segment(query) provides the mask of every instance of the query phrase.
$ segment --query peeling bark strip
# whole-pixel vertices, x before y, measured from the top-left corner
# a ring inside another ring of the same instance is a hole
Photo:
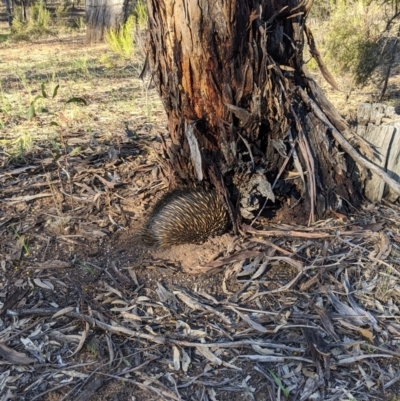
[[[86,0],[85,6],[87,30],[86,33],[86,39],[87,43],[99,42],[104,40],[105,32],[111,29],[118,30],[122,24],[126,23],[128,0]]]
[[[286,171],[274,186],[274,193],[282,198],[290,194],[295,201],[303,198],[311,219],[322,216],[330,208],[341,209],[342,198],[350,200],[353,205],[359,202],[359,195],[347,173],[346,163],[330,133],[328,125],[314,114],[300,96],[298,89],[303,89],[322,110],[326,119],[341,133],[349,128],[341,120],[332,118],[337,114],[322,95],[314,96],[316,84],[303,71],[303,56],[305,20],[311,4],[297,0],[147,0],[149,13],[149,64],[166,110],[172,144],[168,151],[172,168],[178,181],[194,181],[202,175],[221,192],[228,187],[232,200],[243,208],[244,199],[263,198],[258,188],[243,187],[242,182],[249,182],[255,173],[261,174],[272,183],[278,177],[280,168],[288,162]],[[288,171],[297,170],[299,178],[287,180]],[[297,153],[290,149],[289,131]],[[247,205],[246,212],[260,208],[253,205]],[[201,155],[193,151],[193,145],[196,141]],[[292,154],[297,154],[301,163],[292,161]],[[204,173],[199,175],[199,165]]]

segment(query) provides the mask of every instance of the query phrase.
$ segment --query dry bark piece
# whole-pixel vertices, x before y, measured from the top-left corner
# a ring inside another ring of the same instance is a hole
[[[0,355],[9,362],[13,364],[20,365],[26,365],[35,362],[35,359],[30,358],[26,356],[26,354],[18,352],[6,346],[4,343],[0,342]]]
[[[99,390],[103,385],[105,380],[104,379],[99,377],[94,377],[96,378],[91,379],[85,387],[79,394],[75,399],[77,401],[84,401],[89,400],[92,396],[94,394],[99,391]]]
[[[39,269],[64,269],[69,268],[73,265],[69,262],[60,260],[47,260],[47,261],[40,263],[35,264],[32,266],[28,266],[28,268]]]
[[[27,294],[28,290],[22,289],[18,289],[9,296],[5,301],[1,309],[0,310],[0,316],[6,312],[9,309],[13,308],[14,305],[18,302]]]

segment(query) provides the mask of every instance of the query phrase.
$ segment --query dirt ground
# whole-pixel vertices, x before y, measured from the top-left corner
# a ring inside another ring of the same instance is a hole
[[[350,216],[335,215],[306,228],[307,215],[287,204],[269,208],[266,215],[240,236],[229,233],[200,245],[182,245],[165,251],[144,246],[138,234],[152,205],[169,187],[156,156],[160,143],[158,134],[167,134],[163,108],[149,81],[138,80],[142,57],[127,63],[114,59],[105,45],[86,46],[82,33],[30,43],[0,43],[0,399],[62,401],[171,400],[397,400],[400,392],[400,208],[399,204],[365,205]],[[41,91],[42,82],[50,95],[59,84],[57,96],[36,101],[36,117],[30,121],[26,117],[32,101]],[[73,97],[86,101],[66,103]]]

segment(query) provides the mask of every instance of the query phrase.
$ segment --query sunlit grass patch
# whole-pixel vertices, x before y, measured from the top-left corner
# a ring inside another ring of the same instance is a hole
[[[137,25],[140,30],[144,30],[147,28],[148,18],[147,7],[144,0],[137,0],[135,6],[134,4],[133,12],[135,19]]]
[[[8,53],[6,49],[0,49],[0,57],[7,57],[7,63],[0,63],[0,73],[3,85],[0,89],[0,125],[2,132],[0,147],[4,153],[8,155],[8,162],[29,160],[29,155],[48,149],[48,157],[55,157],[66,150],[61,142],[60,135],[64,137],[67,147],[76,148],[96,137],[107,138],[112,141],[115,136],[125,136],[125,122],[132,124],[165,124],[165,113],[158,95],[153,87],[149,87],[149,78],[144,82],[138,78],[145,58],[139,51],[134,60],[120,58],[107,50],[107,45],[99,45],[88,48],[83,46],[75,48],[57,43],[58,48],[56,54],[50,46],[46,53],[46,45],[29,45],[29,53],[25,49],[14,53]],[[88,104],[74,103],[66,103],[70,98],[84,98]],[[53,97],[54,89],[59,86],[57,96]],[[43,96],[43,87],[47,97]]]
[[[33,37],[38,37],[51,34],[50,28],[52,24],[50,11],[46,7],[45,2],[41,1],[33,4],[29,7],[29,12],[26,20],[25,21],[23,6],[15,7],[13,13],[13,23],[11,31],[13,40],[29,40]]]
[[[134,33],[135,35],[135,21],[132,15],[123,26],[118,30],[111,30],[107,32],[105,37],[108,44],[111,50],[120,56],[124,58],[129,59],[134,56],[135,52]]]
[[[11,30],[11,34],[10,38],[14,41],[30,41],[33,39],[49,36],[55,36],[61,33],[66,33],[74,30],[83,30],[85,26],[83,17],[70,18],[70,5],[67,3],[59,3],[52,12],[50,7],[49,9],[43,0],[30,4],[26,13],[21,5],[13,7],[13,24]]]
[[[113,29],[107,32],[106,37],[106,41],[112,51],[120,57],[130,61],[133,58],[137,52],[143,51],[143,41],[142,34],[147,28],[148,17],[146,4],[142,0],[138,0],[133,3],[132,13],[123,26],[116,30]]]
[[[32,151],[33,147],[33,138],[31,133],[23,131],[14,139],[0,139],[0,146],[8,153],[10,161],[17,161],[19,162],[24,161],[28,153]]]

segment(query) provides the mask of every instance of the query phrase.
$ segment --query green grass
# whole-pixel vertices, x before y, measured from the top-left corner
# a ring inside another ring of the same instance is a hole
[[[4,40],[12,39],[14,41],[30,41],[34,39],[50,36],[57,37],[59,34],[69,32],[73,30],[84,30],[85,24],[83,17],[77,17],[73,20],[69,19],[70,12],[70,8],[68,4],[58,4],[55,9],[53,15],[48,8],[44,1],[39,1],[29,6],[28,18],[25,20],[22,6],[15,6],[13,12],[13,25],[11,29],[11,35],[8,35]]]
[[[27,240],[26,242],[24,236],[21,236],[16,230],[14,226],[11,226],[12,229],[16,237],[20,242],[21,243],[23,248],[25,252],[25,255],[23,256],[28,256],[30,250],[29,247]]]
[[[23,7],[15,7],[13,14],[13,25],[11,31],[13,40],[30,40],[31,38],[49,35],[51,32],[52,23],[50,11],[45,6],[44,2],[40,1],[40,2],[32,4],[29,8],[28,18],[25,22],[23,15]]]
[[[277,385],[282,391],[286,399],[287,397],[288,399],[290,392],[283,384],[281,380],[277,377],[273,371],[269,369],[270,370],[268,370],[273,379]]]
[[[135,20],[133,16],[130,16],[122,28],[117,31],[115,30],[111,30],[107,33],[105,37],[108,44],[111,50],[119,56],[128,60],[134,56],[135,52],[135,45],[134,41],[135,31]]]
[[[2,43],[8,41],[11,35],[12,34],[8,33],[4,34],[0,33],[0,43]]]
[[[148,15],[147,11],[147,7],[144,1],[140,0],[138,0],[135,5],[133,12],[136,20],[136,23],[139,28],[139,29],[143,30],[147,28]]]
[[[106,35],[106,41],[112,51],[120,57],[130,61],[137,51],[137,49],[142,47],[142,43],[141,32],[147,28],[148,17],[146,3],[142,0],[137,0],[133,5],[132,14],[121,28],[117,30],[110,30]]]
[[[89,274],[93,276],[95,273],[94,269],[89,266],[85,263],[81,263],[81,265]]]

